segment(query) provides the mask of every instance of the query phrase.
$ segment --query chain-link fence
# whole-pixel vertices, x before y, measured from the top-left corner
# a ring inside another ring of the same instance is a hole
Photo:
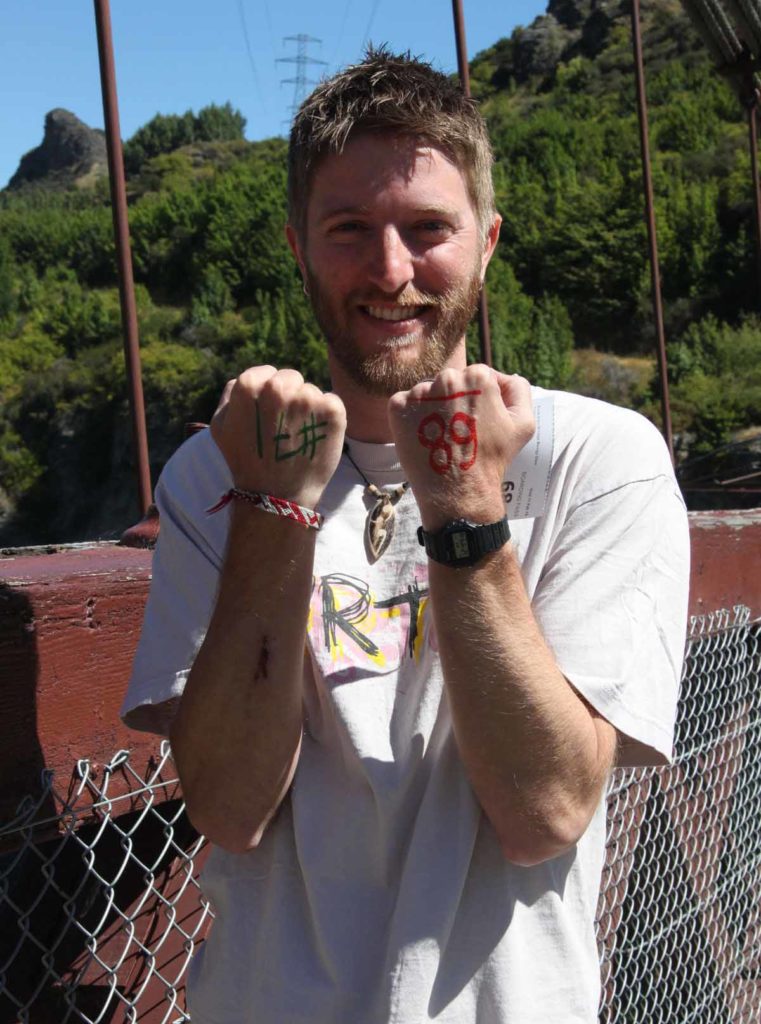
[[[52,776],[45,772],[40,798],[23,802],[16,820],[0,829],[0,1020],[0,1024],[38,1024],[146,1022],[167,1024],[189,1020],[184,1011],[184,977],[195,946],[203,939],[212,914],[197,884],[205,844],[187,821],[167,742],[163,742],[157,762],[148,765],[147,779],[135,771],[125,750],[97,771],[89,761],[77,762],[73,791],[64,797],[55,790]]]
[[[600,1020],[608,1024],[756,1024],[761,1018],[761,757],[759,666],[759,629],[750,625],[748,608],[692,619],[678,714],[674,762],[669,768],[616,771],[609,793],[607,855],[598,910],[598,937],[601,950],[603,997]]]
[[[603,986],[600,1024],[756,1024],[761,1018],[761,741],[759,717],[759,632],[745,607],[692,620],[679,710],[675,761],[666,769],[617,770],[610,786],[608,844],[597,915]],[[96,774],[89,761],[78,762],[74,792],[62,800],[46,774],[40,798],[26,801],[15,820],[0,830],[0,952],[0,1024],[184,1023],[184,979],[189,959],[210,923],[211,912],[196,883],[204,844],[187,823],[166,743],[157,761],[144,778],[136,772],[124,751]],[[118,775],[123,785],[110,786]]]

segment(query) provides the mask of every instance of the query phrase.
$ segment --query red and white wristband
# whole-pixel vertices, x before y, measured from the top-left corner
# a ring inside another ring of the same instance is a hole
[[[214,506],[206,510],[206,515],[211,515],[221,510],[234,500],[244,500],[269,513],[292,519],[304,526],[320,530],[323,522],[323,516],[314,510],[301,506],[291,500],[280,498],[261,492],[253,492],[231,487]]]

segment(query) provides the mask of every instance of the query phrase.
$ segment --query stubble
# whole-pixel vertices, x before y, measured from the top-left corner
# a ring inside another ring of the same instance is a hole
[[[323,288],[309,267],[307,273],[310,297],[315,316],[332,353],[350,379],[370,395],[388,397],[399,391],[406,391],[422,380],[433,377],[444,367],[464,336],[478,305],[481,285],[480,274],[476,269],[462,286],[437,295],[409,291],[395,297],[396,302],[433,307],[435,319],[416,358],[400,357],[393,344],[389,344],[381,351],[370,354],[363,353],[353,334],[342,325]],[[408,337],[401,336],[397,348],[401,349],[410,343]],[[378,296],[364,297],[363,304],[370,304]]]

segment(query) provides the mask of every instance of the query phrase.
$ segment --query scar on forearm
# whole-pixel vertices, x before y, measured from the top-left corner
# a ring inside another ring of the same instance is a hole
[[[262,644],[254,677],[254,682],[268,679],[269,651],[268,642],[268,638],[265,634],[262,639]]]

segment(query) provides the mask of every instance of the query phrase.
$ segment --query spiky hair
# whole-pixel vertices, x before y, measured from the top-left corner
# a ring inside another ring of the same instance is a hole
[[[495,209],[491,171],[493,156],[485,124],[475,102],[464,95],[456,82],[410,53],[393,54],[384,46],[376,49],[370,46],[362,63],[352,65],[321,83],[299,108],[290,135],[288,170],[288,197],[289,221],[299,235],[304,236],[307,203],[312,176],[321,159],[328,153],[341,153],[351,137],[364,132],[382,133],[409,136],[441,149],[458,166],[465,177],[471,201],[484,237],[494,217]]]

